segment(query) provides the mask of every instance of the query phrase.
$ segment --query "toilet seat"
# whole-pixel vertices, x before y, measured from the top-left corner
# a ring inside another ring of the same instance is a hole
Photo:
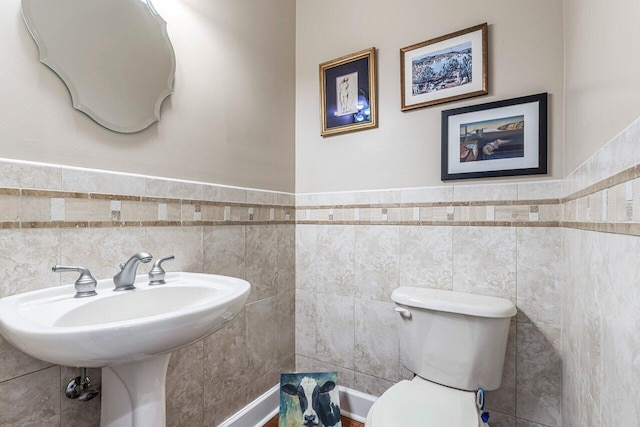
[[[412,381],[403,380],[386,391],[373,405],[368,414],[365,427],[395,427],[399,426],[418,427],[477,427],[482,425],[475,399],[475,392],[458,390],[430,382],[419,377],[415,377]]]

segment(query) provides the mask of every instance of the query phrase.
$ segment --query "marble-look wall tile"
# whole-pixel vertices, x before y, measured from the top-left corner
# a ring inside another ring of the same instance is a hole
[[[60,258],[60,232],[56,229],[0,229],[0,297],[7,296],[38,289],[59,285],[61,281],[59,275],[51,271],[51,267],[56,264]],[[88,259],[83,260],[87,264]]]
[[[359,299],[355,298],[355,341],[354,364],[359,371],[394,381],[398,381],[398,337],[396,315],[393,303]]]
[[[146,178],[146,195],[153,197],[173,198],[180,199],[189,199],[202,200],[204,197],[204,188],[208,186],[206,184],[193,182],[150,177]]]
[[[60,367],[55,366],[7,381],[0,383],[0,426],[60,426]]]
[[[246,190],[241,188],[228,187],[212,185],[205,185],[203,188],[203,196],[204,200],[213,201],[218,201],[242,203],[246,202]]]
[[[87,402],[83,402],[67,398],[65,394],[65,387],[71,380],[78,376],[82,375],[82,368],[60,367],[60,385],[59,390],[61,407],[60,426],[71,427],[100,427],[101,396],[100,394]],[[92,368],[87,370],[87,376],[91,379],[90,388],[99,390],[101,387],[101,368]]]
[[[490,410],[490,415],[489,422],[491,427],[517,427],[517,421],[515,417],[507,414],[502,413],[498,411]]]
[[[224,399],[217,402],[207,402],[203,417],[204,419],[204,425],[208,427],[213,426],[220,426],[223,422],[242,408],[252,400],[248,399],[247,391],[245,387],[239,387],[236,385],[224,397]]]
[[[0,159],[0,187],[8,187],[52,190],[60,190],[62,185],[62,170],[59,166],[39,165],[12,161],[4,159]]]
[[[295,350],[296,354],[312,357],[316,356],[316,296],[315,291],[297,289],[295,293],[296,297],[295,306]]]
[[[185,426],[192,427],[210,427],[207,425],[205,425],[204,420],[204,411],[198,414],[197,414],[185,421],[183,425]]]
[[[295,291],[289,291],[279,294],[276,298],[276,309],[277,329],[277,339],[276,343],[278,359],[278,366],[279,370],[284,371],[283,367],[290,363],[294,364],[295,350]]]
[[[580,386],[580,378],[578,364],[578,359],[571,350],[563,338],[563,344],[562,363],[563,367],[562,394],[562,415],[564,427],[582,427],[581,420],[583,411],[580,407]],[[567,332],[563,331],[563,335]]]
[[[293,193],[286,193],[278,192],[277,195],[277,204],[283,206],[295,206],[295,194]]]
[[[600,402],[596,405],[591,392],[591,388],[583,381],[579,392],[581,415],[579,419],[582,425],[591,426],[597,426],[604,425],[602,421],[600,410]],[[634,418],[630,418],[631,421]],[[638,420],[637,416],[635,419]]]
[[[335,365],[305,356],[296,355],[296,361],[295,372],[338,372],[338,385],[355,389],[354,377],[355,373],[352,369],[348,369],[341,366]]]
[[[355,388],[354,377],[355,373],[353,370],[329,363],[320,361],[313,358],[297,355],[295,361],[296,361],[295,372],[337,372],[338,376],[338,385],[350,388]]]
[[[353,370],[354,366],[354,298],[330,294],[316,293],[316,357],[320,360],[348,368]]]
[[[257,204],[272,205],[277,204],[277,198],[278,194],[275,192],[246,189],[246,199],[247,203]]]
[[[246,310],[242,309],[231,322],[215,333],[207,337],[203,341],[204,365],[204,398],[205,406],[222,401],[236,389],[239,384],[244,384],[247,370],[246,343],[247,330],[246,315]]]
[[[453,260],[452,253],[452,244],[453,232],[452,227],[402,226],[400,230],[400,286],[413,286],[443,289],[452,289]]]
[[[50,363],[33,358],[14,347],[0,335],[0,382],[12,379],[51,366]]]
[[[317,206],[318,204],[317,199],[318,201],[318,194],[312,194],[296,194],[295,197],[295,202],[296,200],[295,206]]]
[[[252,290],[248,302],[251,302],[275,296],[278,292],[277,253],[277,234],[275,225],[259,225],[255,226],[246,226],[246,279],[252,284]]]
[[[0,195],[0,221],[18,221],[20,218],[20,204],[21,198],[17,195]]]
[[[203,392],[204,394],[203,342],[200,341],[172,353],[167,373],[166,394],[167,426],[171,427],[184,425],[185,422],[204,410]]]
[[[638,279],[640,275],[640,263],[631,261],[629,256],[636,257],[640,252],[640,237],[600,234],[595,240],[600,248],[607,248],[607,254],[593,253],[591,260],[602,268],[609,279],[605,284],[606,293],[601,297],[602,309],[602,389],[601,393],[602,399],[601,415],[604,422],[612,426],[637,424],[640,419],[640,409],[637,398],[640,394],[640,336],[637,329],[640,324],[640,293],[638,289]]]
[[[518,418],[522,418],[550,426],[561,426],[562,361],[560,355],[560,332],[558,328],[542,326],[517,322],[517,362],[516,385],[516,414]]]
[[[356,228],[355,251],[355,297],[372,299],[382,301],[389,301],[393,290],[398,287],[399,275],[399,226],[361,226]]]
[[[582,247],[581,235],[586,232],[566,228],[562,230],[562,244],[563,276],[564,282],[562,288],[562,321],[563,339],[569,349],[577,355],[580,350],[580,343],[581,339],[580,334],[571,332],[580,330],[581,318],[581,307],[577,284],[584,280],[581,276],[584,271],[584,265],[589,264],[582,257],[581,251]]]
[[[516,427],[547,427],[545,425],[529,421],[524,419],[518,418],[516,420]],[[594,424],[588,424],[591,425],[596,425]]]
[[[355,372],[354,379],[354,386],[356,390],[378,397],[395,384],[394,382],[374,376],[359,372]]]
[[[223,227],[204,227],[203,239],[204,257],[204,273],[226,275],[245,279],[245,226],[225,226]]]
[[[97,280],[112,277],[120,271],[119,265],[127,260],[134,254],[141,251],[148,251],[145,244],[146,238],[144,228],[88,228],[84,229],[60,229],[61,250],[60,263],[64,265],[80,265],[88,268]],[[72,283],[76,278],[68,274],[63,277],[63,283]],[[147,270],[149,266],[141,266],[138,272],[142,273]]]
[[[23,223],[25,222],[52,221],[51,208],[52,205],[50,197],[28,197],[22,196],[20,202],[20,219]]]
[[[453,231],[453,290],[477,294],[502,297],[515,301],[516,295],[516,248],[515,229],[508,227],[456,227]]]
[[[410,188],[400,190],[400,203],[423,203],[442,202],[453,201],[454,186],[442,186],[440,187]]]
[[[380,190],[376,191],[359,191],[355,193],[356,199],[356,204],[387,204],[400,203],[400,190]]]
[[[279,293],[292,291],[295,289],[296,275],[295,269],[296,265],[295,248],[295,227],[292,223],[285,225],[276,225],[277,241],[277,266],[278,288]]]
[[[315,202],[317,206],[324,206],[347,205],[352,205],[356,203],[356,196],[355,192],[339,192],[337,193],[318,193],[315,198]],[[313,199],[307,201],[313,201]]]
[[[330,294],[350,296],[354,296],[355,282],[355,276],[354,272],[355,264],[355,226],[318,226],[317,233],[316,259],[317,261],[317,282],[316,286],[318,291]]]
[[[174,260],[166,261],[161,265],[167,272],[174,271],[183,271],[199,273],[203,272],[203,231],[202,227],[150,227],[146,229],[146,248],[154,257],[153,263],[157,260],[172,255],[176,256]]]
[[[129,195],[145,195],[146,185],[146,179],[141,176],[114,173],[110,173],[105,171],[97,171],[78,169],[62,168],[62,190],[67,191],[93,193]]]
[[[560,283],[561,279],[560,228],[518,227],[517,232],[517,292],[518,320],[559,327],[560,323]]]
[[[606,295],[610,290],[610,280],[613,276],[608,274],[608,268],[603,266],[595,259],[601,250],[602,241],[600,233],[588,233],[582,240],[580,247],[573,250],[580,251],[580,263],[574,267],[579,270],[575,274],[574,290],[578,304],[577,321],[577,329],[569,332],[580,335],[578,355],[578,364],[581,369],[581,378],[592,397],[597,403],[597,410],[600,410],[602,377],[603,303],[606,299]],[[591,259],[589,263],[585,263],[584,259]]]
[[[274,344],[278,342],[278,328],[276,308],[276,299],[272,297],[255,302],[246,306],[247,324],[247,382],[255,379],[277,368],[278,360],[278,351],[274,348]]]
[[[517,184],[518,194],[518,200],[534,200],[555,199],[559,199],[561,196],[561,180],[555,180],[551,181],[523,182]]]
[[[483,184],[461,185],[454,185],[454,201],[478,201],[501,200],[517,200],[518,188],[516,183],[509,183],[505,184]]]
[[[512,416],[516,416],[516,384],[517,332],[516,322],[512,321],[510,325],[509,334],[506,351],[501,384],[500,388],[494,391],[487,392],[486,399],[487,408],[491,410],[496,410]]]
[[[316,240],[317,226],[313,225],[297,225],[295,232],[295,271],[296,289],[316,290],[316,273],[317,269],[316,248]]]

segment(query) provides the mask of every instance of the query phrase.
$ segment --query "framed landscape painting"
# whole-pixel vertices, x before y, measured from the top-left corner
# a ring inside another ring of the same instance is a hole
[[[547,174],[547,93],[534,95],[444,111],[442,113],[442,163],[441,180],[540,174]]]
[[[406,47],[401,49],[401,110],[405,111],[472,97],[488,94],[488,76],[487,23],[473,27]]]
[[[319,65],[320,81],[321,121],[321,133],[322,137],[373,128],[377,128],[377,106],[375,60],[375,48],[368,49],[326,62]]]

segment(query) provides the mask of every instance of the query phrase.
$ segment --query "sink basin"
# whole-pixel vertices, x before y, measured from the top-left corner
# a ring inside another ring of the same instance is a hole
[[[17,348],[38,359],[66,366],[103,368],[102,426],[164,426],[164,384],[170,352],[197,341],[219,329],[239,312],[248,298],[251,284],[243,280],[225,276],[181,272],[167,273],[165,285],[149,286],[147,275],[136,276],[136,290],[113,292],[113,279],[98,280],[97,297],[73,298],[75,291],[73,285],[59,286],[16,295],[0,299],[0,333]],[[150,396],[159,393],[159,387],[162,393],[152,398],[161,408],[150,405]],[[122,393],[128,395],[128,402],[122,401]]]

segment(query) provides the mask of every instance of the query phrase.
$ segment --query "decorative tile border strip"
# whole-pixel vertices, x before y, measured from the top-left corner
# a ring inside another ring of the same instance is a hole
[[[460,201],[427,202],[405,203],[391,203],[369,204],[356,204],[334,205],[302,206],[297,206],[297,210],[316,209],[345,209],[368,208],[402,208],[425,207],[443,207],[451,206],[455,207],[470,206],[513,206],[536,205],[556,205],[561,203],[560,199],[542,199],[538,200],[516,200]]]
[[[547,221],[543,222],[529,221],[505,222],[507,221],[417,221],[297,221],[296,224],[313,225],[382,225],[391,226],[395,225],[400,226],[461,226],[504,227],[560,227],[560,221]]]
[[[563,222],[561,226],[568,228],[606,233],[636,236],[640,236],[640,223],[615,223],[593,222]]]
[[[588,186],[585,188],[569,195],[561,199],[562,203],[565,203],[582,198],[601,191],[620,185],[638,178],[640,178],[640,164],[637,164],[612,176]]]
[[[9,229],[113,227],[153,227],[186,226],[257,225],[266,224],[293,224],[295,219],[295,206],[285,205],[191,199],[76,192],[51,190],[0,188],[0,229]]]
[[[542,200],[458,202],[441,202],[363,205],[340,205],[334,206],[324,205],[316,207],[299,207],[296,211],[296,223],[301,224],[342,224],[365,225],[404,225],[455,226],[528,226],[541,226],[559,226],[561,207],[558,199],[542,199]]]

